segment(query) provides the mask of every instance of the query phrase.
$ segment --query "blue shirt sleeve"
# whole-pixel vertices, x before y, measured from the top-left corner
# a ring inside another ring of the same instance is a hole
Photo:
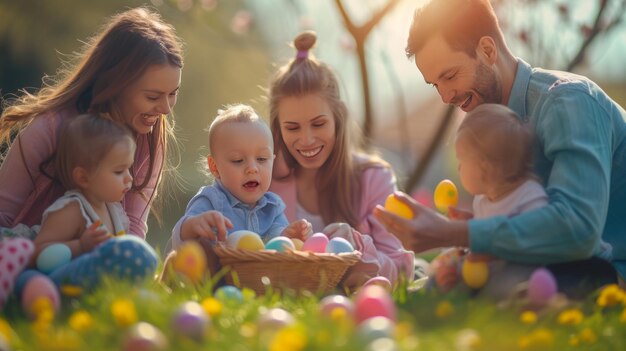
[[[268,229],[263,237],[266,238],[266,241],[281,235],[283,231],[288,225],[288,221],[284,213],[286,206],[280,197],[274,193],[268,192],[267,194],[269,203],[276,204],[272,207],[271,216],[271,223]]]
[[[511,218],[501,217],[469,221],[470,246],[473,251],[493,254],[508,260],[536,264],[542,264],[588,258],[600,250],[600,241],[608,210],[610,179],[612,160],[612,127],[610,118],[590,93],[583,91],[584,87],[565,82],[550,91],[550,95],[531,117],[535,122],[535,135],[542,151],[540,159],[535,161],[537,171],[546,181],[546,191],[549,197],[549,205]]]

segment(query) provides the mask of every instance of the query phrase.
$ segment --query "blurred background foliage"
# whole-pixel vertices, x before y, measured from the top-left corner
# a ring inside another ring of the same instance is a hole
[[[206,128],[221,105],[238,102],[250,104],[263,116],[267,116],[265,88],[274,69],[295,54],[289,44],[300,30],[311,29],[319,33],[315,54],[335,69],[341,81],[344,95],[356,124],[362,128],[369,118],[369,133],[362,145],[381,154],[396,170],[400,187],[427,205],[431,203],[432,191],[439,180],[448,177],[460,185],[456,172],[452,135],[462,113],[443,105],[435,91],[427,86],[412,62],[404,57],[404,47],[413,9],[424,0],[121,0],[95,1],[73,0],[0,0],[0,95],[8,99],[20,89],[34,91],[41,87],[43,76],[53,76],[72,53],[80,49],[84,40],[95,34],[108,16],[134,6],[147,5],[157,10],[167,22],[173,24],[185,42],[185,66],[175,116],[180,151],[175,163],[180,176],[166,187],[162,198],[164,220],[161,225],[151,218],[148,241],[163,252],[167,249],[171,228],[184,211],[187,202],[200,186],[210,181],[201,171],[206,149]],[[626,0],[492,0],[512,51],[533,65],[554,69],[570,69],[594,79],[622,106],[626,106],[626,72],[623,68],[623,58],[626,54],[626,37],[623,24]],[[470,197],[461,188],[461,205],[469,206]]]

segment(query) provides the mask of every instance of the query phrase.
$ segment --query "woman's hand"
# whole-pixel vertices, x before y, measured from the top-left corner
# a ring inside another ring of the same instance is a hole
[[[101,225],[102,224],[100,220],[97,220],[82,233],[79,239],[80,253],[83,254],[92,251],[95,247],[113,237],[109,232],[107,228]]]
[[[181,237],[182,241],[200,238],[207,238],[211,240],[225,241],[227,233],[227,229],[232,229],[233,227],[232,222],[217,211],[212,210],[187,218],[181,226]]]
[[[425,206],[420,204],[407,195],[401,192],[395,192],[394,195],[398,200],[409,206],[412,210],[414,215],[413,219],[406,219],[399,216],[386,210],[383,206],[377,205],[374,211],[374,215],[385,227],[390,232],[398,237],[405,247],[418,253],[435,248],[454,246],[468,246],[469,238],[467,222],[459,220],[450,220],[431,209]]]
[[[289,238],[296,238],[305,241],[312,233],[312,224],[305,219],[301,219],[295,221],[291,223],[283,230],[282,235]]]
[[[331,239],[336,237],[340,237],[346,239],[352,246],[356,250],[358,250],[352,227],[346,223],[333,223],[328,225],[324,228],[323,233],[327,235]]]

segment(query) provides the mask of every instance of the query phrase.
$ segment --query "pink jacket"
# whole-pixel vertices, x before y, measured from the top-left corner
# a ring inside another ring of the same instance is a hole
[[[400,242],[393,234],[389,233],[377,219],[372,214],[374,207],[378,204],[384,204],[387,196],[396,190],[395,178],[390,170],[384,167],[370,167],[363,172],[362,177],[361,202],[359,206],[358,215],[360,223],[354,232],[357,248],[362,254],[362,263],[377,266],[378,275],[387,277],[392,283],[396,282],[399,274],[404,273],[407,279],[413,279],[414,264],[414,255],[412,251],[405,250]],[[290,176],[282,180],[273,179],[270,190],[281,196],[286,205],[285,213],[290,223],[297,219],[296,214],[297,199],[295,177]]]
[[[63,186],[44,175],[39,168],[41,162],[49,157],[55,149],[60,128],[64,121],[76,115],[75,111],[66,110],[59,112],[46,114],[36,118],[20,133],[20,137],[16,138],[0,168],[0,227],[13,227],[19,223],[30,226],[41,224],[42,212],[67,190]],[[153,174],[147,187],[143,189],[143,194],[128,192],[122,201],[122,205],[130,220],[130,233],[145,239],[147,228],[146,222],[149,212],[148,200],[152,195],[158,180],[158,174]],[[137,144],[137,149],[133,166],[133,174],[140,180],[147,176],[149,163],[148,144],[146,135],[139,135],[136,140]],[[54,175],[53,166],[49,165],[45,171],[49,174]]]

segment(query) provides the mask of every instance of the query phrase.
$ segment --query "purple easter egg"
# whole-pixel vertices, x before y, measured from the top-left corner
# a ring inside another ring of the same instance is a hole
[[[209,316],[202,307],[201,305],[196,302],[185,302],[175,313],[172,322],[173,329],[180,334],[195,340],[200,341],[204,338],[211,321]]]
[[[344,310],[347,315],[352,316],[354,312],[354,303],[350,299],[345,296],[341,295],[330,295],[323,298],[320,302],[320,310],[322,315],[329,317],[331,316],[334,310],[339,309]]]
[[[533,272],[528,282],[528,286],[527,295],[529,302],[533,305],[538,307],[545,306],[553,296],[555,296],[557,292],[557,284],[555,279],[551,272],[544,268],[539,268]]]

